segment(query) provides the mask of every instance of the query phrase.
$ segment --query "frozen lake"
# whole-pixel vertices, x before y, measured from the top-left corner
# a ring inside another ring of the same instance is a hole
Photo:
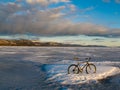
[[[0,50],[0,90],[80,90],[114,90],[120,90],[120,48],[106,47],[2,47],[1,45]],[[77,75],[68,75],[67,73],[67,69],[69,65],[73,63],[77,63],[79,61],[74,61],[72,57],[77,56],[82,60],[80,61],[84,61],[84,58],[88,57],[92,57],[91,62],[94,63],[97,67],[97,73],[92,75],[84,74],[86,73],[81,73]]]

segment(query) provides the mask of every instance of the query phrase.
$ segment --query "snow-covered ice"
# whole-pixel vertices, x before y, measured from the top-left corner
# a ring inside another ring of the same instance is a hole
[[[0,47],[0,90],[51,90],[79,90],[81,87],[81,90],[114,90],[120,90],[120,48],[94,47]],[[74,61],[72,57],[77,56],[81,58],[82,61],[86,57],[92,57],[91,62],[95,64],[97,68],[97,70],[96,74],[88,74],[84,73],[74,74],[67,74],[67,69],[70,64],[75,64],[79,61]],[[108,77],[114,77],[110,79],[109,83],[101,83],[101,80],[107,80]]]

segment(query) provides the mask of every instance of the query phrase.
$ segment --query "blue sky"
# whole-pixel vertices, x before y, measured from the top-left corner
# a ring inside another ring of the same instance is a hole
[[[11,39],[15,38],[17,39],[21,38],[30,39],[36,39],[42,41],[52,41],[66,43],[74,44],[91,45],[95,45],[116,46],[120,46],[120,0],[1,0],[0,3],[0,38],[4,38]]]
[[[87,8],[91,8],[92,9],[87,11],[89,12],[86,11],[86,13],[85,11],[83,15],[87,15],[92,19],[91,22],[98,24],[104,25],[109,27],[110,26],[112,28],[116,27],[120,28],[120,19],[119,21],[120,17],[120,4],[115,2],[114,0],[113,0],[109,2],[105,2],[105,0],[104,1],[102,0],[73,0],[73,2],[77,7],[77,8],[85,10],[83,9]],[[112,24],[112,26],[109,25]],[[81,15],[80,13],[79,15]]]

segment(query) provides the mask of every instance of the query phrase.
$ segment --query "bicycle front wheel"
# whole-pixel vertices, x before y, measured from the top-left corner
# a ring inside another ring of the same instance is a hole
[[[71,64],[68,68],[68,74],[78,74],[79,73],[79,69],[77,65],[73,64]]]
[[[86,72],[87,74],[91,74],[96,73],[96,66],[93,64],[88,64],[86,67]]]

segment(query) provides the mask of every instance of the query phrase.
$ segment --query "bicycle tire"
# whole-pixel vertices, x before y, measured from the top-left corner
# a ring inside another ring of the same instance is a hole
[[[68,68],[68,74],[78,74],[79,73],[79,69],[77,65],[75,64],[71,64]]]
[[[88,64],[86,67],[86,72],[87,74],[91,74],[96,73],[96,66],[93,64]]]

